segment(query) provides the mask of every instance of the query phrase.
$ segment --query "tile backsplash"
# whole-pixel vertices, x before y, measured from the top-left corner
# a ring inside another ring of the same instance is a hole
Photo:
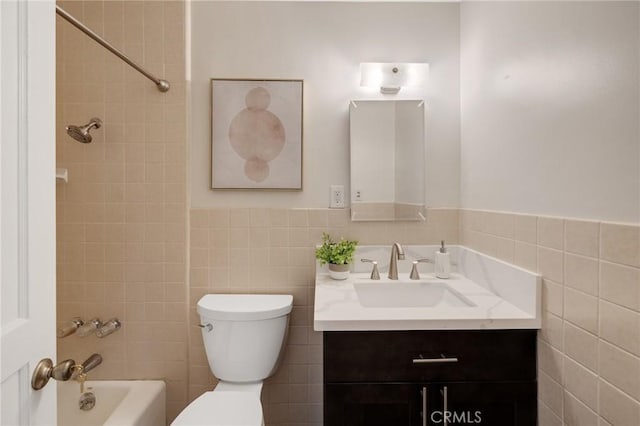
[[[167,379],[181,400],[172,399],[173,415],[215,383],[204,354],[195,304],[205,293],[289,293],[295,297],[284,361],[275,376],[266,381],[262,399],[268,425],[322,424],[322,334],[313,330],[313,308],[315,268],[314,249],[324,232],[358,241],[362,244],[437,244],[443,239],[450,244],[461,244],[537,272],[543,276],[543,327],[539,334],[539,412],[541,425],[584,424],[635,424],[640,417],[640,263],[638,259],[640,226],[463,209],[427,209],[427,222],[351,222],[345,209],[296,209],[218,208],[189,210],[188,254],[189,270],[187,289],[167,283],[157,287],[152,269],[140,270],[140,282],[115,283],[105,291],[105,305],[89,304],[123,310],[127,332],[111,336],[109,342],[94,339],[92,349],[98,348],[117,361],[100,374],[106,378],[135,377],[158,377]],[[58,311],[69,315],[79,294],[66,289],[72,281],[63,279]],[[134,251],[117,259],[128,262],[138,259],[152,260],[156,241],[144,242],[138,257]],[[108,232],[106,239],[156,235],[156,231],[172,232],[164,225],[153,232],[127,235],[122,231]],[[85,245],[83,274],[91,283],[95,274]],[[158,355],[148,364],[128,362],[148,355],[150,350]],[[68,342],[63,351],[86,348],[86,342],[75,341],[79,348]],[[89,235],[93,225],[86,223],[78,235]],[[63,276],[72,273],[63,256]],[[166,245],[163,251],[187,260]],[[66,235],[58,245],[68,251]],[[88,297],[89,286],[85,286],[83,297]],[[143,224],[144,231],[155,225]]]
[[[276,374],[266,381],[263,393],[265,420],[268,425],[285,425],[322,424],[322,334],[313,330],[313,312],[315,269],[314,246],[321,242],[322,232],[328,232],[335,238],[357,239],[361,244],[391,244],[396,241],[406,244],[437,244],[443,239],[455,245],[458,240],[458,211],[454,209],[428,209],[426,222],[351,222],[346,209],[192,209],[190,231],[190,331],[189,398],[193,399],[205,391],[210,390],[215,382],[206,360],[195,306],[201,296],[210,292],[235,293],[285,293],[294,295],[294,304],[283,362]]]
[[[635,425],[640,423],[640,226],[635,225],[462,209],[460,213],[460,243],[469,247],[537,272],[543,276],[543,327],[539,334],[539,425]]]

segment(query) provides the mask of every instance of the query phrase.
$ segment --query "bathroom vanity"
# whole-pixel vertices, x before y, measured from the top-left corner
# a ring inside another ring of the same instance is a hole
[[[323,331],[324,355],[324,424],[329,426],[448,425],[531,426],[536,424],[537,399],[536,330],[540,328],[540,276],[463,247],[451,247],[455,261],[454,272],[449,280],[438,280],[426,266],[420,280],[410,280],[406,271],[399,273],[399,280],[389,280],[383,272],[381,280],[371,280],[368,273],[357,269],[347,281],[331,281],[320,268],[316,280],[314,328]],[[364,246],[356,256],[378,259],[384,271],[389,248]],[[408,259],[422,257],[435,251],[435,246],[405,247]]]
[[[536,425],[536,332],[531,330],[415,331],[324,332],[324,425],[363,426],[465,424],[480,424],[495,426]],[[445,423],[446,415],[450,422]]]

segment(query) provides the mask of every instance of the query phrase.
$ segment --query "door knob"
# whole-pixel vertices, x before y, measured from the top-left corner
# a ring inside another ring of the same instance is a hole
[[[52,360],[48,358],[44,358],[37,363],[32,376],[31,385],[34,390],[40,390],[47,384],[50,378],[62,381],[66,381],[71,378],[73,371],[72,367],[76,364],[74,360],[68,359],[59,363],[54,366]]]

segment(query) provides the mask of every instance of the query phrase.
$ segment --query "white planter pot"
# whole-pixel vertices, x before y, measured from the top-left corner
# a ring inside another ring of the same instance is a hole
[[[340,264],[342,265],[334,264],[329,264],[329,274],[332,279],[337,280],[344,280],[348,278],[350,273],[350,264]]]

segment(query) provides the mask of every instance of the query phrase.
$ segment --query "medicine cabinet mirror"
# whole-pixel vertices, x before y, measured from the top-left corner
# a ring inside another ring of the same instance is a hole
[[[425,194],[425,151],[424,128],[424,102],[420,100],[355,100],[350,102],[350,155],[351,177],[351,221],[412,221],[425,220],[424,212]]]

